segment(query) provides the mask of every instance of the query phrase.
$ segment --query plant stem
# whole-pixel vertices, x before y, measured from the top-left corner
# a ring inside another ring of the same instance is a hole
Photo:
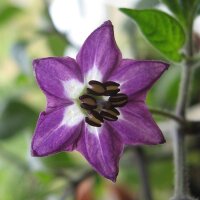
[[[168,111],[156,109],[154,108],[149,108],[149,110],[152,114],[156,114],[162,116],[172,119],[181,124],[185,123],[185,120],[181,117],[177,116],[174,114]]]
[[[179,124],[178,124],[175,132],[173,136],[174,155],[175,175],[175,193],[173,198],[171,199],[176,200],[189,200],[193,199],[189,196],[188,181],[187,170],[186,165],[186,161],[185,140],[185,134],[182,129],[184,127]],[[184,119],[185,121],[185,114],[188,101],[192,73],[192,69],[191,67],[192,65],[191,61],[186,60],[183,67],[182,74],[181,82],[179,92],[178,100],[176,108],[176,115]],[[192,58],[193,54],[192,37],[192,22],[191,25],[188,29],[188,39],[186,47],[186,53],[188,57]]]
[[[147,200],[151,200],[153,199],[152,196],[149,180],[147,165],[147,161],[144,150],[140,147],[136,147],[135,150],[135,154],[137,159],[139,174],[140,174],[140,178],[142,187],[141,187],[142,189],[141,194],[143,195],[142,199]]]

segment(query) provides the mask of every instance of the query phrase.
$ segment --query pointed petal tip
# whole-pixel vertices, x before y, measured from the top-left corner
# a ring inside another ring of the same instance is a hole
[[[115,174],[109,175],[111,174],[107,175],[103,174],[104,177],[109,180],[113,182],[114,183],[116,183],[118,174],[118,172]]]
[[[162,144],[166,143],[165,137],[164,136],[161,130],[159,130],[158,138],[156,142],[155,141],[155,145],[157,144],[160,145],[158,144]]]
[[[35,146],[35,142],[34,137],[33,137],[31,145],[31,156],[34,157],[40,157],[43,155],[40,155],[40,153],[36,147]]]
[[[34,59],[32,62],[32,64],[34,72],[36,72],[36,67],[38,70],[39,64],[40,66],[40,61],[46,58],[36,58],[38,59]]]
[[[37,67],[40,61],[41,60],[47,59],[45,58],[37,58],[33,60],[32,63],[32,64],[35,69],[36,65]]]
[[[163,136],[160,141],[159,144],[163,144],[167,142],[166,141],[164,137],[165,136]]]
[[[112,26],[113,26],[111,21],[109,20],[105,21],[102,25],[103,26],[107,26],[105,25]]]
[[[164,65],[166,69],[167,70],[170,66],[170,64],[168,63],[162,62]]]
[[[153,60],[146,60],[143,62],[149,62],[153,64],[160,64],[161,65],[158,67],[163,67],[164,70],[167,70],[170,66],[170,64],[163,61],[157,60],[159,61]],[[157,66],[158,66],[159,65],[157,65]]]
[[[150,145],[158,145],[166,143],[166,141],[162,133],[160,133],[161,135],[155,140],[151,142],[150,141]]]
[[[41,60],[42,61],[43,61],[51,59],[55,59],[56,60],[58,58],[63,58],[61,57],[50,57],[52,56],[48,57],[40,58],[33,59],[32,64],[35,69],[36,65],[37,67]],[[66,58],[68,58],[67,56]],[[69,56],[69,58],[70,58],[70,57]]]
[[[37,145],[37,142],[36,137],[34,132],[34,135],[32,139],[31,146],[31,151],[30,149],[31,153],[31,156],[34,157],[42,157],[50,155],[48,153],[44,153],[41,147]]]
[[[111,21],[110,20],[106,20],[108,21],[103,22],[94,32],[100,29],[105,28],[111,29],[113,32],[113,25]]]
[[[38,64],[39,60],[40,59],[34,59],[32,62],[32,64],[34,72],[35,72],[37,64]]]
[[[163,61],[157,60],[159,61],[153,60],[145,60],[145,62],[152,62],[153,65],[153,63],[157,64],[156,63],[161,65],[158,67],[163,67],[164,70],[167,70],[170,66],[170,64]]]
[[[160,62],[160,67],[164,68],[163,69],[163,71],[168,70],[168,69],[170,66],[170,64],[162,61],[158,61],[159,64]]]
[[[117,179],[117,177],[113,177],[109,179],[114,183],[116,183]]]
[[[118,174],[119,172],[119,168],[117,165],[117,169],[111,172],[112,171],[105,171],[98,169],[98,168],[97,166],[90,163],[93,168],[98,174],[111,181],[114,183],[116,183]]]
[[[31,152],[31,156],[34,157],[42,157],[50,155],[48,154],[50,153],[46,153],[45,151],[45,153],[39,148],[32,147],[34,146],[32,144]]]
[[[40,157],[40,155],[36,152],[38,151],[35,151],[32,147],[31,150],[31,156],[34,157]]]
[[[100,29],[104,28],[108,28],[112,30],[113,30],[113,25],[111,21],[109,20],[105,21],[94,31],[94,32]]]

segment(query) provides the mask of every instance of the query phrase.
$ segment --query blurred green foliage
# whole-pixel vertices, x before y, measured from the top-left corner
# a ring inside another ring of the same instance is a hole
[[[10,20],[14,17],[15,17],[15,15],[23,11],[22,10],[22,9],[19,8],[15,6],[9,5],[11,6],[8,6],[1,8],[0,13],[0,24],[2,24],[8,22]]]
[[[23,131],[24,129],[28,127],[32,130],[34,129],[34,125],[33,121],[36,121],[38,114],[37,112],[28,106],[21,102],[16,101],[12,101],[8,103],[5,108],[1,115],[0,122],[0,139],[8,139],[9,137],[13,137],[13,135],[18,133],[19,131]]]
[[[195,17],[198,12],[200,7],[199,4],[200,3],[199,0],[189,0],[191,1],[185,0],[172,0],[174,1],[168,0],[161,0],[172,12],[180,21],[181,23],[182,21],[183,26],[188,26],[190,22],[194,20]]]
[[[39,112],[45,109],[45,97],[39,89],[35,82],[31,64],[32,59],[39,57],[56,56],[63,56],[65,51],[70,45],[70,41],[55,29],[51,20],[47,14],[47,5],[42,1],[38,0],[27,2],[22,6],[15,1],[2,0],[0,10],[0,36],[1,40],[0,51],[0,160],[0,200],[36,200],[61,199],[66,188],[70,187],[71,179],[77,179],[86,170],[91,168],[78,153],[62,153],[44,158],[35,158],[31,157],[30,148],[31,139]],[[126,12],[127,10],[123,10],[126,14],[131,15],[138,23],[144,33],[148,35],[150,41],[168,57],[173,60],[178,61],[180,56],[177,52],[182,46],[184,42],[184,36],[179,24],[171,17],[158,11],[151,11],[145,18],[154,18],[149,22],[144,24],[141,20],[145,17],[141,10],[141,15],[135,15],[136,11]],[[151,180],[151,186],[155,200],[168,199],[172,192],[172,185],[173,173],[171,153],[172,146],[169,133],[165,136],[169,145],[156,147],[156,149],[147,147],[144,148],[149,160],[148,164]],[[176,102],[180,76],[180,67],[175,66],[171,66],[167,73],[154,86],[148,96],[147,103],[152,107],[165,108],[173,111]],[[134,194],[139,197],[140,187],[140,179],[133,151],[126,151],[120,163],[120,172],[118,180],[118,185],[124,185]],[[144,40],[137,28],[132,23],[128,24],[128,20],[124,22],[125,32],[121,37],[127,36],[131,45],[129,51],[136,52],[137,58],[148,59],[160,59],[163,57],[156,51]],[[104,199],[108,200],[105,195],[109,189],[109,183],[97,175],[94,177],[93,192],[98,199]],[[186,0],[178,1],[162,0],[180,20],[184,20],[183,12],[189,5],[186,4]],[[200,71],[198,70],[194,78],[194,85],[191,98],[193,104],[199,103],[199,97]],[[141,0],[137,6],[144,9],[152,7],[160,3],[156,0],[152,1],[146,0]],[[191,153],[189,161],[192,165],[198,165],[198,163],[194,162],[196,154]],[[162,34],[162,46],[157,39],[155,34],[159,30]],[[158,153],[162,159],[153,159]],[[197,1],[193,0],[191,4],[193,9],[196,2]],[[151,23],[154,19],[156,22],[156,26]],[[154,34],[148,33],[149,27]],[[177,3],[182,2],[183,8]],[[163,123],[167,119],[160,119]],[[163,157],[166,153],[169,157]]]
[[[47,40],[49,46],[53,54],[53,55],[58,56],[63,55],[64,53],[65,48],[66,50],[66,40],[62,40],[64,39],[59,36],[55,34],[53,34],[49,36]]]

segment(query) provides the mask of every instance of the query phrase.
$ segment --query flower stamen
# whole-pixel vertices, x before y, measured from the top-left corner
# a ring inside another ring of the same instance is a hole
[[[127,102],[128,100],[128,96],[127,95],[122,93],[119,93],[113,96],[109,97],[109,102],[111,102],[112,106],[116,107],[120,107],[124,106]]]
[[[112,81],[107,81],[109,82],[105,82],[104,85],[106,89],[105,95],[108,96],[114,95],[118,93],[120,91],[119,86],[121,85],[117,83]]]
[[[109,121],[114,121],[118,120],[118,115],[120,115],[119,111],[117,109],[113,108],[107,109],[103,108],[100,113],[101,116],[105,119]]]
[[[92,126],[101,127],[101,123],[103,123],[104,119],[103,121],[103,117],[96,111],[95,110],[91,111],[88,115],[89,116],[85,118],[85,120],[88,124]]]
[[[117,107],[121,107],[125,105],[128,101],[128,97],[127,95],[122,93],[118,93],[120,90],[120,84],[116,83],[117,82],[110,81],[102,83],[98,81],[94,80],[90,80],[92,81],[89,81],[90,88],[87,88],[87,94],[85,94],[79,97],[79,98],[81,102],[80,106],[84,109],[87,110],[87,115],[85,118],[85,120],[89,125],[97,127],[101,127],[102,123],[106,120],[111,121],[117,121],[120,114],[120,112],[115,108]],[[107,97],[104,96],[109,96]]]
[[[104,84],[98,81],[92,80],[88,82],[90,83],[88,84],[92,87],[91,88],[87,88],[87,91],[88,93],[93,95],[100,96],[104,94],[106,90],[104,85],[102,85]]]
[[[81,102],[81,107],[87,110],[92,110],[97,108],[97,104],[96,99],[89,95],[83,95],[79,97],[79,98]]]

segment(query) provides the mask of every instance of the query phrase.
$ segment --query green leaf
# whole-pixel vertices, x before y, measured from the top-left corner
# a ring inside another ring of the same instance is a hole
[[[167,58],[171,60],[176,62],[180,62],[182,58],[182,55],[180,54],[180,50],[183,46],[185,42],[185,34],[183,29],[179,23],[172,17],[161,11],[153,9],[139,10],[135,10],[131,9],[121,8],[120,10],[125,14],[131,18],[136,21],[136,22],[139,26],[142,32],[149,42],[156,48]]]
[[[64,51],[67,45],[65,40],[63,38],[56,34],[52,34],[48,36],[47,42],[54,56],[62,56],[64,53]]]
[[[6,139],[11,137],[18,133],[18,132],[23,130],[28,127],[35,125],[36,120],[37,118],[37,114],[33,109],[26,105],[18,101],[12,101],[8,103],[2,114],[0,118],[0,139]]]
[[[14,17],[14,16],[22,11],[20,8],[13,6],[9,6],[7,7],[6,7],[0,10],[0,24],[2,24],[8,21]]]

